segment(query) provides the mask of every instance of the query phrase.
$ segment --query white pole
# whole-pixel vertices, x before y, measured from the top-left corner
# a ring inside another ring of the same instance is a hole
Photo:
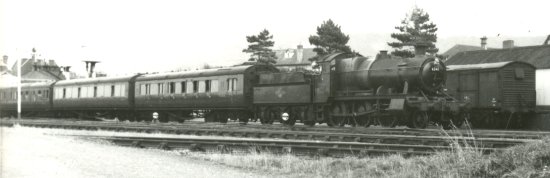
[[[19,58],[17,61],[17,66],[18,70],[17,75],[18,75],[17,92],[17,119],[20,120],[21,118],[21,72],[22,74],[21,67],[21,61],[22,59],[20,55],[18,53],[16,59]]]

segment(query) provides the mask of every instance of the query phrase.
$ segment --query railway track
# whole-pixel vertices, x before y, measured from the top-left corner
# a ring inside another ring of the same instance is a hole
[[[464,134],[458,131],[442,133],[429,130],[425,131],[409,129],[364,129],[370,131],[366,133],[338,132],[328,132],[324,130],[306,130],[290,128],[286,127],[286,130],[260,129],[251,128],[235,125],[200,124],[194,125],[141,124],[131,123],[133,124],[98,122],[87,122],[33,121],[25,120],[17,121],[1,122],[3,126],[10,126],[16,123],[25,126],[33,127],[56,128],[88,130],[104,130],[134,132],[159,133],[188,135],[209,136],[218,136],[263,139],[307,140],[312,141],[337,142],[370,143],[368,144],[399,144],[429,146],[448,146],[455,143],[485,148],[503,148],[531,141],[545,136],[544,133],[528,133],[516,134],[490,133],[482,134],[476,133]],[[496,139],[494,135],[501,135]],[[521,139],[517,139],[518,135],[520,135]]]
[[[550,131],[534,131],[512,130],[500,130],[460,129],[445,131],[438,129],[420,129],[398,128],[381,128],[377,127],[369,128],[356,127],[356,128],[347,127],[343,128],[337,127],[317,126],[313,127],[298,125],[290,127],[282,125],[262,125],[254,123],[246,125],[242,125],[238,123],[229,123],[225,124],[200,122],[196,121],[186,122],[182,124],[178,123],[164,123],[152,124],[141,122],[112,122],[90,121],[85,121],[49,120],[13,120],[0,119],[0,124],[4,124],[11,125],[16,122],[20,124],[29,125],[51,125],[55,124],[62,125],[95,125],[105,127],[111,126],[116,127],[120,127],[137,128],[142,127],[146,131],[152,131],[156,129],[166,128],[188,130],[191,128],[208,129],[239,130],[249,130],[254,131],[259,130],[288,131],[320,132],[331,133],[366,134],[401,135],[430,136],[470,136],[478,138],[491,138],[514,139],[540,139],[550,135]]]
[[[232,153],[238,153],[265,152],[277,154],[288,154],[314,156],[329,156],[333,157],[356,156],[374,156],[392,154],[400,154],[407,156],[427,155],[432,154],[438,151],[444,151],[454,149],[450,146],[437,146],[419,145],[397,144],[365,143],[343,142],[326,142],[295,140],[278,140],[244,139],[228,139],[194,138],[169,138],[147,137],[109,137],[87,136],[78,136],[88,139],[98,139],[107,140],[118,145],[124,146],[144,148],[155,148],[169,150],[185,150],[209,152]],[[489,153],[502,148],[476,148],[476,150],[485,153]]]

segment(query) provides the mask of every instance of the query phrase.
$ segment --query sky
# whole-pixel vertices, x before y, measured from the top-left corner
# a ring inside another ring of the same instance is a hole
[[[8,55],[10,59],[9,66],[13,64],[17,58],[30,57],[32,47],[36,48],[39,58],[54,59],[61,66],[73,66],[71,70],[82,74],[86,68],[82,60],[94,60],[101,61],[96,68],[111,75],[122,75],[140,72],[169,71],[179,68],[195,68],[205,64],[226,66],[246,61],[250,55],[241,52],[247,46],[246,35],[255,35],[266,28],[274,37],[275,49],[294,48],[301,43],[306,48],[311,47],[308,41],[309,35],[315,35],[317,26],[330,18],[341,27],[342,31],[350,36],[349,47],[367,56],[374,56],[377,51],[390,49],[386,43],[392,39],[388,36],[397,30],[393,29],[415,6],[424,9],[438,28],[438,46],[442,52],[455,44],[479,45],[479,37],[488,36],[489,47],[500,47],[502,40],[510,39],[517,40],[516,45],[521,46],[542,44],[546,36],[550,34],[550,23],[548,23],[550,0],[496,1],[458,0],[451,1],[433,0],[390,0],[380,1],[346,0],[333,1],[319,0],[314,1],[270,0],[209,0],[193,1],[171,0],[0,0],[0,55]]]

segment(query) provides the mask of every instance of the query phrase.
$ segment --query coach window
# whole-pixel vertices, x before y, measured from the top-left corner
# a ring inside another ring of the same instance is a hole
[[[123,97],[126,96],[126,85],[122,84],[120,84],[119,87],[120,95],[118,95]]]
[[[111,92],[110,96],[113,97],[115,96],[115,85],[111,85],[110,90],[110,94]]]
[[[197,93],[199,90],[199,81],[193,81],[192,88],[193,86],[193,93]]]
[[[211,80],[205,80],[205,92],[211,92]]]
[[[219,88],[219,84],[218,80],[212,80],[211,83],[211,90],[209,91],[214,92],[218,92]]]
[[[78,94],[78,88],[76,87],[72,87],[71,90],[71,98],[77,98]]]
[[[145,94],[147,95],[151,94],[151,88],[150,84],[145,84],[145,88],[146,88]]]
[[[164,83],[158,83],[158,95],[162,95],[164,92]]]
[[[61,98],[66,98],[66,88],[63,88],[62,92],[62,96],[64,96]]]
[[[186,81],[182,81],[184,82],[181,82],[181,92],[182,94],[187,93],[187,88]]]
[[[205,93],[206,89],[205,85],[205,81],[199,81],[199,91],[197,92],[201,93]]]
[[[230,78],[228,79],[227,80],[227,90],[230,91],[236,91],[237,87],[237,78]]]
[[[97,93],[98,89],[97,86],[94,86],[93,91],[93,97],[97,97],[98,95],[98,91]]]
[[[81,89],[82,88],[78,87],[78,90],[77,93],[78,91],[77,98],[79,98],[81,97]]]
[[[169,83],[168,87],[169,91],[170,94],[174,94],[176,90],[176,83],[174,82],[169,82]]]

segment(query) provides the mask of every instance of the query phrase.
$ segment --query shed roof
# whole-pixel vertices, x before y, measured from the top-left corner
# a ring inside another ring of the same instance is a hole
[[[550,45],[540,45],[542,46],[537,46],[517,47],[505,49],[480,50],[476,51],[470,51],[460,52],[448,59],[446,62],[447,65],[480,64],[481,63],[492,63],[510,61],[520,61],[529,63],[533,65],[538,69],[545,69],[550,68]]]
[[[467,70],[474,69],[494,69],[501,68],[512,63],[520,63],[528,65],[533,67],[534,69],[535,67],[528,63],[517,61],[507,61],[506,62],[486,63],[478,64],[474,64],[454,65],[448,65],[447,67],[447,71]]]

